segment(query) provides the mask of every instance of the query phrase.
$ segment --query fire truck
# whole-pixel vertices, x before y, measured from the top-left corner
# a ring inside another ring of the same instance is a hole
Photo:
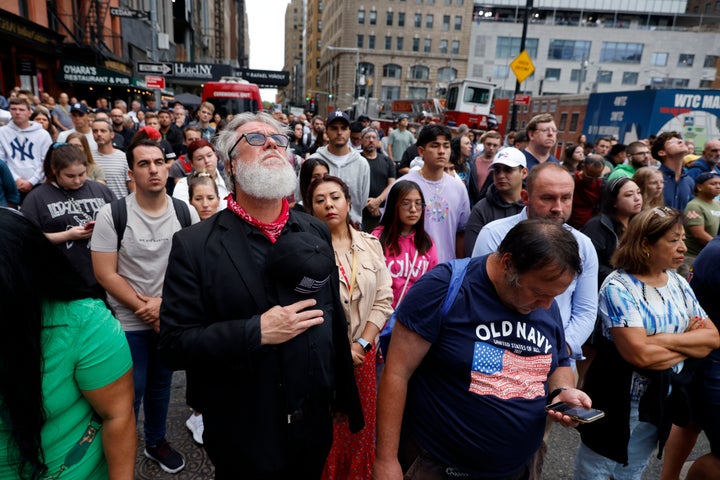
[[[452,82],[448,85],[445,107],[441,122],[453,128],[465,123],[471,130],[484,130],[497,129],[499,124],[496,113],[493,109],[493,101],[495,85],[484,81],[466,79],[460,81]]]
[[[217,82],[206,82],[203,89],[202,96],[202,102],[208,101],[215,106],[215,112],[219,112],[224,119],[227,114],[237,114],[245,112],[253,112],[262,111],[262,100],[260,94],[259,87],[243,79],[234,77],[223,77]]]

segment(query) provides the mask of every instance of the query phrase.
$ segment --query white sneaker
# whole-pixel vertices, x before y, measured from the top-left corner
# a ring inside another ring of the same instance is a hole
[[[198,415],[192,414],[185,423],[187,428],[189,429],[192,434],[193,439],[197,444],[203,445],[203,438],[204,426],[203,419],[202,415]]]

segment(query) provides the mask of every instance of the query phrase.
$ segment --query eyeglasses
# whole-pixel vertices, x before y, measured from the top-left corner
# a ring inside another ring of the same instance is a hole
[[[414,208],[418,210],[422,210],[425,206],[424,202],[420,200],[413,201],[409,200],[404,200],[399,203],[401,209],[407,210],[411,210],[413,206]]]
[[[252,146],[264,146],[266,143],[268,138],[272,138],[279,148],[287,148],[289,144],[289,137],[282,134],[275,134],[267,135],[260,133],[251,132],[240,135],[237,141],[233,145],[229,152],[230,155],[243,138],[246,139],[247,143]]]
[[[553,134],[551,135],[557,134],[557,129],[551,128],[544,128],[540,129],[536,129],[537,132],[539,132],[543,134]]]

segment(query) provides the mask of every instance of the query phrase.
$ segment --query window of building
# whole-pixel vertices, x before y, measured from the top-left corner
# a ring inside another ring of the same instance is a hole
[[[608,70],[599,70],[597,74],[597,82],[599,83],[603,83],[607,84],[612,83],[612,80],[613,72]]]
[[[639,76],[638,72],[623,72],[622,83],[624,85],[637,85]]]
[[[446,39],[442,39],[440,40],[439,49],[439,53],[443,54],[447,54],[448,48],[448,42]]]
[[[541,104],[540,112],[543,113],[547,112],[547,101],[542,101]]]
[[[399,35],[396,39],[396,48],[398,51],[402,51],[404,48],[404,37],[400,36]]]
[[[456,0],[456,5],[460,6],[464,5],[464,0]]]
[[[582,61],[589,58],[591,41],[554,39],[550,41],[548,53],[548,59],[555,60],[565,60]]]
[[[371,49],[375,49],[375,35],[369,35],[368,38],[368,48]]]
[[[419,50],[419,46],[420,42],[419,38],[413,38],[412,47],[412,51],[414,52],[418,52]]]
[[[318,40],[317,41],[316,47],[319,52],[321,49],[321,41],[320,39]]]
[[[716,55],[706,55],[704,59],[703,67],[706,68],[715,68],[719,57]]]
[[[712,86],[713,80],[700,80],[699,84],[699,88],[712,88]]]
[[[498,37],[496,44],[496,58],[500,59],[515,58],[520,52],[521,37]],[[525,48],[532,59],[537,58],[538,40],[537,38],[527,38]]]
[[[364,35],[360,34],[359,34],[355,37],[357,37],[356,46],[358,48],[364,48]]]
[[[365,22],[365,10],[362,9],[358,11],[358,24],[364,24]]]
[[[317,24],[317,30],[318,32],[322,32],[322,30],[323,26],[322,21],[318,21]]]
[[[426,28],[431,29],[433,28],[434,20],[434,15],[432,14],[426,14]]]
[[[422,14],[420,13],[415,13],[414,16],[414,27],[417,28],[421,28],[422,22]]]
[[[405,12],[398,12],[398,26],[400,27],[404,27],[405,25]]]
[[[452,0],[444,0],[444,4],[447,6],[451,6],[452,4]]]
[[[382,86],[381,97],[382,100],[395,100],[400,98],[400,86]]]
[[[574,111],[571,115],[570,123],[568,131],[571,133],[573,133],[577,131],[578,124],[579,120],[579,113]]]
[[[386,35],[385,37],[385,41],[384,46],[385,50],[391,50],[392,46],[392,38],[390,35]]]
[[[369,21],[370,25],[376,25],[377,19],[377,12],[373,10],[372,12],[371,10],[369,17]]]
[[[710,3],[706,3],[704,9],[704,13],[710,13],[711,9],[711,5]]]
[[[452,46],[451,53],[455,55],[459,54],[460,42],[459,40],[453,40],[452,42]]]
[[[448,31],[450,27],[450,22],[451,16],[449,15],[445,15],[443,16],[442,29],[444,31]]]
[[[565,129],[567,124],[567,112],[566,112],[561,113],[561,114],[558,126],[558,131],[562,132],[566,130]]]
[[[651,63],[655,66],[665,66],[667,65],[668,57],[668,53],[664,52],[654,52],[652,55]]]
[[[427,88],[419,87],[409,87],[408,92],[408,94],[409,98],[414,99],[426,99],[428,96],[428,90]]]
[[[503,79],[508,78],[509,74],[509,66],[507,65],[494,65],[493,68],[492,74],[492,78]]]
[[[429,53],[431,52],[432,40],[428,38],[427,37],[424,41],[424,45],[423,50],[425,53]]]
[[[429,80],[429,67],[421,65],[415,65],[410,68],[410,78],[413,80]]]
[[[557,100],[551,100],[549,104],[549,112],[551,113],[555,113],[557,109]]]
[[[570,77],[571,82],[573,82],[577,83],[580,76],[581,69],[572,69],[571,72],[571,79]],[[583,83],[587,81],[587,69],[582,69],[582,78],[581,82]]]
[[[394,13],[395,12],[389,11],[386,14],[386,26],[391,26],[393,25]]]
[[[680,54],[678,60],[678,67],[692,67],[694,62],[694,59],[695,55],[693,54]]]
[[[550,81],[559,81],[560,79],[561,69],[559,68],[546,68],[545,76],[545,80]]]
[[[462,29],[462,16],[455,16],[454,28],[457,32],[458,31]]]
[[[603,42],[600,54],[600,63],[624,63],[639,64],[641,61],[643,49],[643,43],[618,42]]]
[[[396,64],[387,64],[383,66],[383,78],[401,78],[401,74],[402,70],[401,66]]]
[[[447,82],[454,81],[457,77],[457,69],[450,67],[443,67],[438,69],[437,80],[440,82]]]

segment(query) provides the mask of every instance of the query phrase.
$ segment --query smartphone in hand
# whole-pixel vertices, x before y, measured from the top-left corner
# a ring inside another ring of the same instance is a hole
[[[87,230],[91,230],[94,228],[95,222],[96,221],[89,221],[84,225],[84,229]]]
[[[605,413],[600,410],[589,408],[589,409],[582,406],[572,405],[562,402],[557,402],[545,407],[546,411],[551,410],[559,412],[572,418],[572,419],[581,423],[589,423],[604,417]]]

